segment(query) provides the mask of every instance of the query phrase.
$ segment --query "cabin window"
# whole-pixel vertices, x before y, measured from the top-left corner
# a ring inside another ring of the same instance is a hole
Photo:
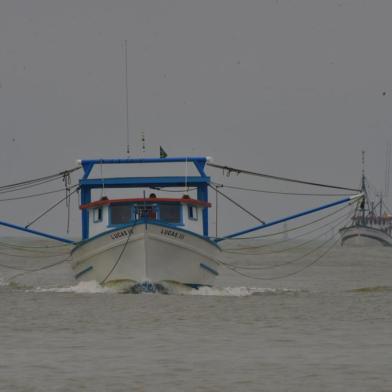
[[[103,211],[102,207],[98,207],[93,209],[93,222],[96,223],[101,222],[103,218]]]
[[[188,208],[188,216],[190,220],[198,220],[198,211],[197,207],[193,205],[189,205]]]
[[[177,204],[171,205],[167,204],[169,205],[162,204],[161,206],[160,204],[160,220],[163,221],[170,223],[181,223],[181,216],[180,205],[175,205]]]
[[[144,219],[151,220],[156,220],[156,211],[154,206],[136,206],[135,209],[135,220],[140,220]]]
[[[111,225],[117,225],[126,224],[130,222],[132,213],[131,208],[129,205],[112,205],[111,208]]]

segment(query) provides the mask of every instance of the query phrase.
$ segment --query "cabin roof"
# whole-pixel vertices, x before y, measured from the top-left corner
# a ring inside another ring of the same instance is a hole
[[[168,198],[152,197],[147,198],[131,198],[111,199],[105,198],[92,202],[85,204],[80,205],[79,209],[88,209],[107,205],[129,203],[146,203],[151,204],[162,203],[175,203],[188,204],[202,207],[206,208],[211,207],[211,203],[186,197],[178,198]]]

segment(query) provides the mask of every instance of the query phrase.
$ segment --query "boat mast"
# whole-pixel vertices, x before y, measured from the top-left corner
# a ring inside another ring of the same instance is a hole
[[[386,159],[385,178],[385,189],[384,196],[387,197],[389,196],[390,180],[390,175],[391,155],[391,144],[388,140],[386,147]]]
[[[365,152],[366,151],[362,150],[362,168],[361,187],[361,193],[362,193],[366,196],[367,196],[366,193],[365,174]],[[362,215],[362,224],[365,224],[365,197],[361,202],[360,207]]]
[[[374,207],[370,208],[369,200],[368,195],[366,183],[365,166],[365,150],[362,150],[362,167],[361,188],[361,192],[364,196],[361,202],[359,207],[362,224],[366,225],[366,212],[370,213],[371,211],[374,212]]]
[[[129,116],[128,91],[128,74],[127,67],[128,69],[127,62],[127,57],[128,59],[127,52],[127,40],[124,41],[125,59],[125,82],[126,102],[126,129],[127,147],[126,151],[128,156],[130,155],[130,139],[129,120]]]

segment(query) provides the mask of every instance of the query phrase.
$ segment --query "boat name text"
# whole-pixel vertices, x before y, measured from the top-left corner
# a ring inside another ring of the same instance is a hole
[[[131,236],[133,233],[133,229],[127,229],[125,230],[119,231],[111,234],[110,236],[113,240],[128,236]]]
[[[171,230],[167,229],[161,229],[161,234],[164,235],[175,238],[182,240],[185,238],[184,234]]]

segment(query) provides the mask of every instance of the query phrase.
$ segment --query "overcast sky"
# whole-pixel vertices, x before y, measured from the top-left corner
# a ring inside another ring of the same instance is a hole
[[[157,155],[159,144],[171,155],[210,155],[218,163],[280,175],[350,186],[359,185],[361,170],[361,150],[366,149],[368,179],[380,190],[384,189],[385,157],[386,144],[392,139],[392,0],[197,0],[131,0],[125,1],[109,0],[0,0],[0,185],[71,168],[77,158],[125,156],[126,147],[124,60],[123,41],[128,41],[129,111],[132,153],[141,155],[141,131],[146,135],[146,155]],[[47,206],[59,199],[60,195],[54,195],[45,201],[0,203],[1,217],[25,224]],[[252,208],[262,217],[271,217],[296,208],[290,201],[260,197]],[[54,220],[47,219],[36,228],[64,228],[61,212]],[[265,183],[250,179],[249,185],[265,188]],[[75,215],[73,226],[78,227],[79,218]],[[317,206],[318,200],[309,203]]]

